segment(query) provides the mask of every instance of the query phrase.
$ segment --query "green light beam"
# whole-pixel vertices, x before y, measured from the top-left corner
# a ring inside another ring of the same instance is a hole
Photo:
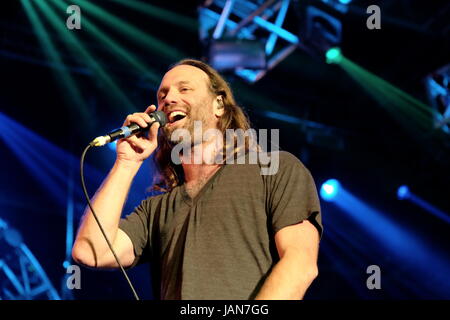
[[[375,75],[371,73],[344,57],[343,56],[341,64],[344,70],[351,70],[365,78],[370,79],[370,81],[379,86],[387,89],[393,93],[399,95],[397,96],[411,103],[416,107],[424,112],[428,114],[433,114],[434,110],[425,104],[416,99],[388,82]]]
[[[137,0],[110,0],[112,1],[128,7],[137,11],[145,13],[153,18],[161,20],[179,27],[184,30],[186,30],[193,33],[197,33],[198,29],[196,20],[190,17],[175,13],[170,11],[153,5],[149,3],[136,1]]]
[[[387,88],[380,86],[369,81],[364,77],[352,73],[348,73],[353,79],[363,87],[364,90],[369,93],[372,97],[407,129],[412,133],[415,134],[417,130],[429,131],[431,123],[429,118],[419,110],[409,107],[412,105],[404,101],[394,94]]]
[[[64,38],[68,38],[73,47],[83,58],[91,67],[109,89],[107,95],[112,97],[114,101],[119,101],[121,109],[127,112],[135,112],[136,108],[117,85],[112,78],[108,76],[100,64],[96,62],[92,55],[87,51],[81,43],[75,36],[73,31],[67,29],[65,23],[59,20],[54,10],[47,5],[44,1],[36,1],[42,11],[46,16],[57,32]]]
[[[384,108],[388,110],[394,117],[410,129],[414,128],[428,132],[432,129],[434,110],[425,104],[403,91],[388,82],[359,66],[342,55],[338,63],[350,76]]]
[[[68,93],[70,97],[69,102],[70,106],[80,112],[84,124],[91,126],[94,124],[90,119],[88,111],[87,105],[72,77],[65,66],[48,33],[33,8],[29,0],[21,0],[21,3],[24,8],[26,13],[36,32],[41,46],[50,62],[53,62],[56,70],[55,76],[58,80],[57,82],[63,91]],[[67,95],[63,95],[66,99]]]
[[[84,16],[82,21],[83,27],[86,27],[86,31],[91,32],[94,36],[102,41],[111,48],[114,53],[118,56],[122,58],[128,63],[132,66],[138,71],[143,73],[156,85],[158,85],[162,77],[161,75],[151,69],[141,61],[135,56],[122,47],[114,40],[109,36],[99,29],[94,25]],[[65,12],[66,8],[64,5],[61,1],[53,1],[54,4]]]
[[[150,51],[157,53],[163,57],[172,61],[177,61],[183,58],[173,47],[154,37],[125,22],[95,5],[84,0],[77,0],[73,2],[79,3],[81,8],[84,9],[106,23],[110,26],[114,27],[117,31],[122,33],[127,36],[130,40],[134,41],[140,45],[146,46]]]

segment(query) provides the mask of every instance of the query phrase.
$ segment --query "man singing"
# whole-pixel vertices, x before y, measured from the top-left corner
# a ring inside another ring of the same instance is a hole
[[[236,103],[228,84],[213,68],[198,60],[182,60],[170,68],[163,78],[157,93],[158,109],[167,115],[169,123],[162,128],[158,138],[158,122],[152,125],[147,135],[132,136],[118,141],[116,161],[108,176],[93,198],[93,206],[122,265],[128,267],[147,261],[152,262],[152,280],[156,296],[162,299],[301,299],[318,273],[317,259],[322,227],[319,201],[312,176],[299,160],[290,153],[279,151],[277,171],[272,174],[261,174],[262,163],[213,161],[223,150],[210,140],[195,136],[195,124],[201,123],[202,130],[216,129],[225,135],[226,130],[248,130],[251,126],[242,110]],[[89,208],[87,208],[79,229],[73,249],[73,257],[78,263],[95,268],[114,268],[118,266]],[[127,218],[120,218],[133,179],[142,164],[154,151],[160,179],[155,186],[164,193],[144,199]],[[173,151],[177,144],[188,142],[177,133],[182,128],[194,138],[188,143],[194,152],[180,152],[181,164],[174,163]],[[152,105],[145,112],[129,115],[123,125],[134,123],[146,128],[150,119],[149,114],[157,109]],[[196,152],[202,154],[202,162],[191,161]],[[244,157],[248,161],[249,145],[244,144]]]

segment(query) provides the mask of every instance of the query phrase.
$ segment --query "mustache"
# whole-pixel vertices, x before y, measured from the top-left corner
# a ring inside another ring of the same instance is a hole
[[[175,105],[169,105],[163,108],[163,110],[166,114],[172,112],[174,110],[184,110],[187,112],[185,113],[190,113],[191,109],[192,108],[188,105],[182,104],[177,104]]]

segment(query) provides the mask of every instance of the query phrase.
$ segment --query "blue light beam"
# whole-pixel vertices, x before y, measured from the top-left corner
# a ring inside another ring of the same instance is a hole
[[[429,212],[438,218],[449,224],[450,224],[450,215],[442,211],[428,202],[411,192],[407,186],[404,185],[399,187],[397,193],[398,199],[403,200],[408,200]]]
[[[56,146],[45,139],[4,114],[0,112],[0,137],[4,142],[24,165],[33,177],[48,190],[51,195],[55,198],[60,205],[66,206],[66,200],[67,182],[69,178],[69,166],[78,167],[79,159],[62,149]],[[103,179],[104,175],[89,165],[86,165],[85,170],[90,182],[94,184]],[[76,188],[76,199],[85,199],[80,188]]]
[[[404,228],[398,223],[387,217],[390,215],[384,214],[360,200],[340,185],[338,191],[334,196],[333,203],[342,210],[366,231],[385,253],[395,259],[400,263],[409,267],[411,276],[416,277],[420,274],[422,278],[427,280],[420,283],[433,292],[437,292],[441,295],[447,296],[450,291],[450,286],[448,282],[448,270],[450,270],[450,261],[435,248],[416,236],[413,230],[408,230]],[[332,194],[336,191],[332,182],[324,193]]]

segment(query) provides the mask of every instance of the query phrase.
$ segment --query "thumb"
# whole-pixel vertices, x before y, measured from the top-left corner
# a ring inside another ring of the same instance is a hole
[[[158,129],[160,128],[160,124],[158,121],[151,126],[149,134],[149,138],[151,141],[155,141],[157,139],[158,133]]]

